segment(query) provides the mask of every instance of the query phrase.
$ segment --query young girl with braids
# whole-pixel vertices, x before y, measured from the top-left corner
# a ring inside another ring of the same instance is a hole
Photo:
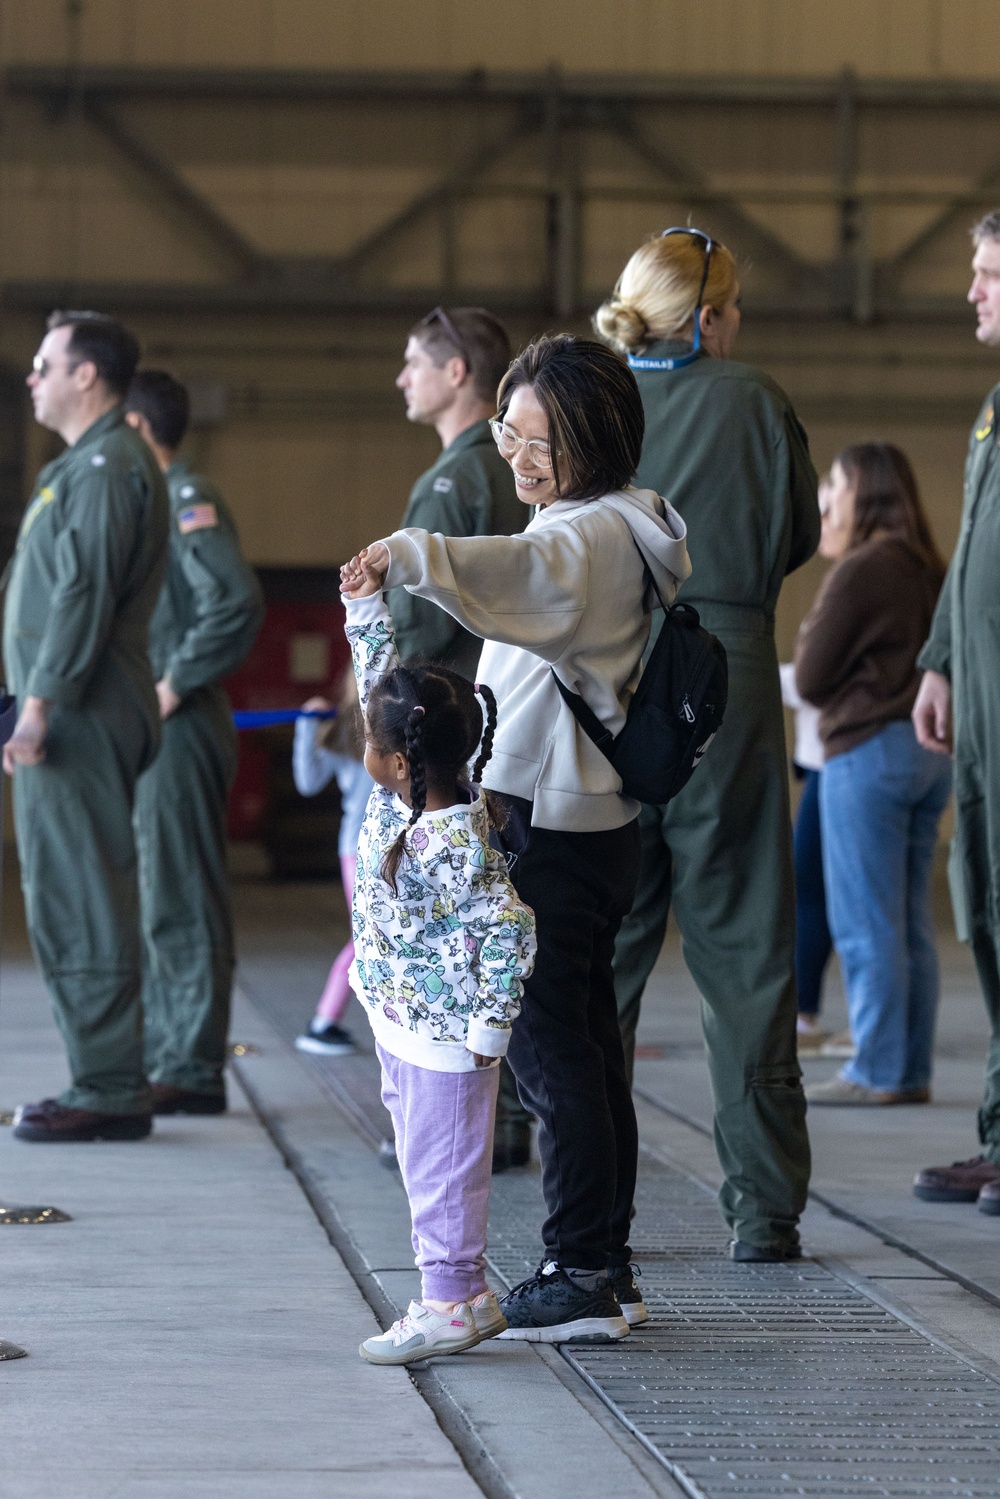
[[[367,1008],[382,1069],[382,1098],[394,1121],[397,1155],[411,1210],[416,1262],[422,1273],[422,1298],[383,1334],[361,1344],[361,1357],[375,1364],[405,1364],[434,1355],[460,1352],[507,1329],[507,1322],[483,1277],[499,1060],[505,1054],[535,950],[534,914],[516,896],[502,855],[489,846],[490,806],[479,782],[492,748],[497,713],[494,693],[437,664],[402,667],[396,655],[393,631],[378,577],[362,568],[344,576],[347,628],[365,721],[365,766],[375,783],[360,835],[353,912],[355,952],[351,985]],[[470,779],[469,763],[479,749]]]

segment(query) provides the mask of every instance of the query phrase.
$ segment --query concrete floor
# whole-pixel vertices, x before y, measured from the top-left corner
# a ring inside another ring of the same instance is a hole
[[[287,1043],[308,1016],[345,923],[337,886],[271,885],[249,879],[238,884],[243,991],[237,998],[233,1038],[252,1048],[237,1065],[270,1129],[266,1133],[237,1083],[225,1119],[161,1121],[151,1141],[134,1145],[28,1147],[0,1128],[0,1196],[8,1202],[51,1201],[74,1215],[70,1225],[0,1228],[1,1336],[27,1346],[29,1358],[0,1365],[0,1435],[5,1499],[194,1499],[320,1496],[542,1496],[678,1495],[681,1489],[554,1352],[496,1343],[416,1376],[361,1364],[356,1345],[413,1287],[405,1199],[395,1175],[378,1167],[366,1129],[378,1130],[377,1103],[352,1123],[331,1099],[331,1086],[360,1088],[371,1065],[370,1037],[355,1006],[349,1019],[364,1047],[353,1073],[301,1059]],[[909,1180],[920,1165],[971,1154],[987,1029],[970,964],[942,916],[941,936],[946,982],[933,1106],[879,1111],[815,1110],[811,1117],[818,1191],[842,1210],[872,1224],[873,1233],[813,1202],[806,1217],[807,1246],[865,1292],[1000,1379],[1000,1310],[961,1281],[1000,1297],[1000,1223],[969,1208],[937,1208],[912,1199]],[[718,1177],[712,1143],[695,1126],[710,1119],[696,996],[671,935],[650,988],[639,1041],[648,1049],[638,1069],[640,1127],[646,1148],[710,1183]],[[16,900],[8,893],[0,1008],[0,1109],[59,1090],[65,1074],[61,1048],[24,944]],[[833,1029],[841,1023],[835,982],[829,1010]],[[812,1062],[809,1075],[825,1076],[836,1064]],[[911,1245],[919,1259],[885,1239]]]

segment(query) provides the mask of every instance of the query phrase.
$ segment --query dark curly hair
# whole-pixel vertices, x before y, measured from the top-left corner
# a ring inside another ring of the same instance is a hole
[[[446,789],[464,780],[470,760],[481,740],[481,749],[471,773],[472,785],[478,785],[491,754],[497,719],[497,704],[492,690],[484,684],[475,686],[458,673],[437,664],[398,667],[378,682],[369,698],[366,717],[370,742],[382,754],[405,753],[410,774],[411,819],[385,854],[381,873],[395,895],[397,871],[406,849],[406,835],[425,810],[428,786]],[[488,811],[493,825],[501,825],[500,809],[489,793],[485,793]],[[486,705],[485,726],[483,712],[476,694]]]

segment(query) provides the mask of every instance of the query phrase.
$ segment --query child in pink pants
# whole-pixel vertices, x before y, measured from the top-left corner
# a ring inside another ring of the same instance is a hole
[[[440,665],[403,667],[396,656],[392,624],[377,581],[344,571],[348,632],[365,718],[365,764],[376,784],[361,831],[354,902],[355,959],[351,983],[367,1010],[382,1068],[382,1098],[394,1122],[397,1156],[411,1211],[415,1257],[422,1276],[422,1296],[384,1333],[364,1341],[360,1355],[370,1363],[398,1365],[467,1349],[507,1329],[507,1322],[485,1279],[486,1233],[498,1072],[535,952],[534,916],[516,897],[503,856],[489,845],[491,798],[478,784],[490,755],[497,717],[494,694]]]
[[[350,724],[346,722],[358,702],[353,670],[349,668],[338,705],[339,727],[332,744],[322,742],[329,726],[321,720],[303,717],[296,720],[293,753],[293,774],[297,790],[304,796],[316,795],[336,776],[341,798],[341,818],[338,841],[338,852],[345,900],[350,913],[352,906],[359,835],[369,797],[374,784],[353,744]],[[335,958],[309,1029],[296,1039],[295,1045],[302,1052],[332,1057],[356,1050],[351,1034],[339,1024],[351,998],[349,971],[354,958],[354,940],[349,940]],[[328,699],[316,697],[304,704],[305,709],[323,711],[333,706]]]

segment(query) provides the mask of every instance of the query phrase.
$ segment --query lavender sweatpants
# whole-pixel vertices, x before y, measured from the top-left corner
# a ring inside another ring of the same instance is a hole
[[[396,1152],[411,1211],[415,1259],[422,1276],[422,1297],[442,1301],[465,1301],[488,1290],[484,1274],[495,1115],[499,1083],[499,1067],[456,1073],[435,1071],[401,1060],[377,1045],[382,1071],[382,1100],[391,1115],[395,1130]]]

